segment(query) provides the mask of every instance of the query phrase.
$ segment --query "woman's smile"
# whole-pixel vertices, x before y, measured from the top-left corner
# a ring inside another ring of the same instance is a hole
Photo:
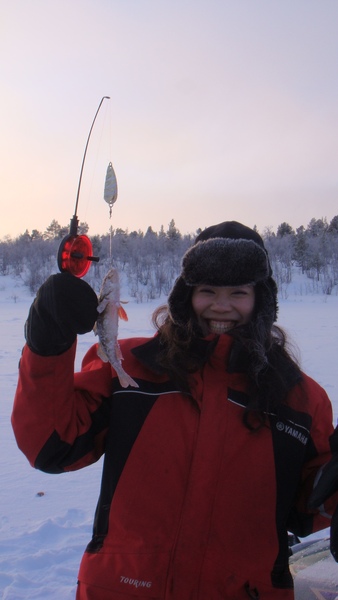
[[[208,325],[209,329],[211,333],[221,334],[225,333],[237,325],[235,321],[221,321],[212,319],[206,321]]]

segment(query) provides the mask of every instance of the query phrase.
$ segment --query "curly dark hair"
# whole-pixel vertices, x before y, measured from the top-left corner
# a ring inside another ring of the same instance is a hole
[[[264,281],[256,286],[255,312],[252,319],[248,324],[235,328],[228,333],[234,338],[233,348],[246,359],[250,401],[244,413],[243,420],[245,426],[252,430],[256,430],[262,427],[266,422],[266,414],[277,409],[279,404],[287,402],[287,395],[291,388],[302,379],[300,368],[288,343],[285,332],[279,327],[271,323],[264,311],[264,299],[265,294]],[[153,314],[152,321],[158,332],[161,350],[157,357],[158,363],[179,386],[184,391],[189,392],[189,379],[193,373],[201,369],[208,360],[217,342],[217,338],[207,346],[207,352],[201,352],[201,342],[203,335],[190,302],[188,318],[184,326],[174,323],[170,316],[166,305],[160,306]]]

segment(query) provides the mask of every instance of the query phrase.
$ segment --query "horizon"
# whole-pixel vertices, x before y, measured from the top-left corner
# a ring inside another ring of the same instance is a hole
[[[110,227],[112,227],[112,232],[114,233],[118,230],[122,230],[128,235],[135,231],[138,233],[145,235],[148,229],[151,228],[155,234],[159,234],[163,228],[165,232],[167,231],[171,221],[174,221],[176,227],[181,235],[195,235],[199,228],[198,227],[193,231],[182,231],[177,225],[176,219],[172,218],[166,226],[162,223],[158,229],[156,229],[150,224],[143,229],[139,228],[135,229],[121,226],[115,227],[110,226],[106,231],[91,233],[89,224],[84,221],[79,222],[79,227],[83,224],[88,226],[88,231],[86,235],[90,238],[97,236],[101,237],[110,235]],[[291,226],[294,233],[296,234],[298,228],[302,227],[306,230],[309,226],[312,220],[321,221],[329,225],[334,218],[338,216],[338,205],[337,207],[337,213],[329,219],[326,217],[311,217],[308,223],[299,223],[295,228],[291,223],[291,222],[285,219],[276,225],[274,228],[270,225],[266,225],[261,229],[257,227],[255,223],[251,225],[244,223],[246,225],[252,228],[256,228],[259,234],[262,235],[270,231],[276,235],[279,227],[285,223]],[[42,230],[39,230],[35,227],[29,231],[27,228],[14,236],[7,234],[0,238],[0,243],[3,243],[7,241],[15,241],[26,234],[30,235],[34,232],[44,235],[51,224],[55,221],[62,229],[69,228],[69,225],[59,223],[57,219],[52,219],[50,223]],[[200,229],[205,229],[202,226]]]

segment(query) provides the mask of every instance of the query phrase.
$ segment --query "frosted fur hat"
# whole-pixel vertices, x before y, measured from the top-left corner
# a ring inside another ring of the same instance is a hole
[[[255,285],[255,315],[264,320],[266,326],[270,327],[277,318],[277,287],[273,277],[268,255],[261,237],[257,232],[235,221],[228,221],[207,228],[198,235],[194,243],[183,256],[181,274],[177,279],[168,298],[169,313],[174,323],[182,326],[186,324],[191,315],[191,295],[193,287],[202,284],[217,286],[238,286],[250,284]]]

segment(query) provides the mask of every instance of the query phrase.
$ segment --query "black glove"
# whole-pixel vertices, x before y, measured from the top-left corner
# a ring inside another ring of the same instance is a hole
[[[32,351],[43,356],[58,355],[69,349],[74,342],[77,334],[84,334],[92,329],[97,318],[97,311],[98,299],[93,289],[84,281],[68,273],[59,273],[49,277],[40,288],[30,309],[25,328],[25,335],[27,344]]]
[[[336,427],[335,431],[330,437],[330,445],[332,454],[332,458],[323,469],[321,476],[309,499],[309,507],[313,509],[319,507],[331,496],[338,491],[338,427]],[[337,507],[332,518],[330,530],[330,549],[333,556],[338,563],[338,507]]]

